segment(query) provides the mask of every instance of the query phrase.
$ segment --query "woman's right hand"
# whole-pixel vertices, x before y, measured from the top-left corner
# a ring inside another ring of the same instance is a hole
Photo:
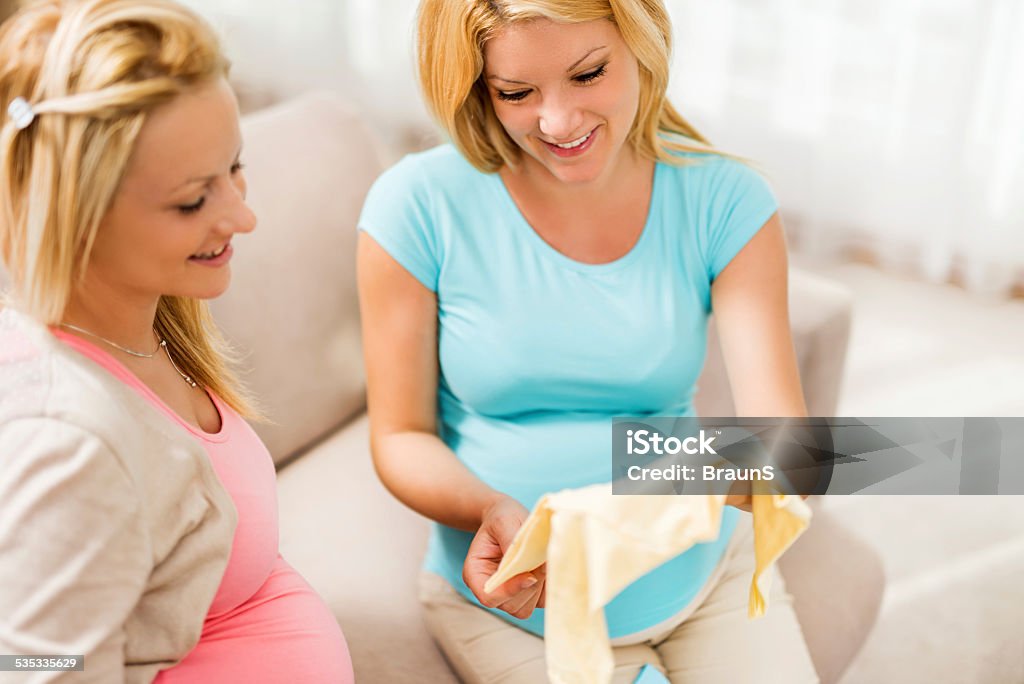
[[[490,593],[484,590],[485,583],[494,574],[517,532],[528,516],[528,511],[513,498],[501,494],[496,501],[485,509],[480,526],[472,542],[463,567],[463,580],[483,606],[502,610],[519,619],[527,619],[535,608],[544,607],[546,566],[542,565],[534,570],[516,575]]]

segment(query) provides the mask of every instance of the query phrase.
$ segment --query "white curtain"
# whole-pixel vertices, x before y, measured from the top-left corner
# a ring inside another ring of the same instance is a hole
[[[770,177],[799,248],[822,256],[867,249],[878,259],[941,282],[953,276],[970,289],[1008,293],[1024,272],[1024,44],[1024,0],[667,0],[677,33],[671,96],[685,115],[718,146],[754,160]],[[239,80],[282,97],[316,86],[337,89],[368,113],[393,144],[407,145],[430,126],[416,90],[412,41],[415,0],[298,0],[288,3],[254,0],[189,0],[223,29]]]
[[[312,89],[336,90],[366,114],[386,142],[397,148],[408,146],[432,127],[419,96],[415,80],[413,24],[417,0],[207,0],[180,0],[209,20],[219,32],[232,63],[231,77],[245,109],[254,109]]]
[[[669,3],[678,36],[672,93],[683,111],[719,145],[759,161],[770,176],[804,248],[819,253],[866,247],[884,262],[911,266],[934,281],[954,276],[971,289],[1006,293],[1024,270],[1024,133],[1024,1],[1015,0],[681,0]]]

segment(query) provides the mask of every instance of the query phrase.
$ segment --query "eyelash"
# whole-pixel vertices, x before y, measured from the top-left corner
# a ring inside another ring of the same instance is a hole
[[[197,213],[205,203],[206,197],[204,196],[199,198],[199,200],[192,204],[184,205],[179,205],[177,208],[179,212],[184,215],[191,215]],[[234,163],[230,170],[232,176],[245,168],[245,165],[240,161]]]
[[[591,71],[574,78],[575,81],[584,84],[592,82],[596,80],[605,74],[606,68],[607,65],[602,65]]]
[[[585,85],[589,84],[603,76],[605,74],[607,65],[601,65],[601,66],[589,72],[585,73],[573,78],[574,81],[580,84]],[[497,97],[501,100],[511,102],[517,102],[522,100],[530,93],[529,89],[510,93],[501,91],[497,91]]]

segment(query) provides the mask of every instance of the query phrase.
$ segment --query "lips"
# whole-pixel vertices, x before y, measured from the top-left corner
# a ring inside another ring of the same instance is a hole
[[[567,158],[579,156],[586,152],[592,145],[599,132],[599,126],[580,137],[563,143],[553,143],[542,140],[546,148],[556,156],[562,158]]]

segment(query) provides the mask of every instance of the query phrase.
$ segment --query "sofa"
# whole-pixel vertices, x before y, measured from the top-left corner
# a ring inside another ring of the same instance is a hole
[[[394,153],[381,147],[369,124],[336,96],[316,92],[246,116],[243,125],[250,203],[260,220],[255,233],[236,240],[232,287],[213,304],[215,318],[238,350],[246,381],[260,400],[269,420],[256,426],[278,464],[281,552],[325,598],[345,632],[359,682],[397,684],[457,682],[424,627],[416,598],[415,579],[426,542],[428,522],[396,501],[377,480],[369,451],[354,263],[357,217],[366,191]],[[812,501],[816,514],[812,525],[779,562],[821,681],[836,682],[858,652],[876,620],[884,585],[881,562],[872,548]],[[792,325],[803,383],[811,415],[831,415],[835,410],[851,317],[850,297],[840,286],[795,270],[791,276]],[[732,406],[717,344],[711,338],[706,366],[699,384],[697,406],[702,415],[731,415]]]

